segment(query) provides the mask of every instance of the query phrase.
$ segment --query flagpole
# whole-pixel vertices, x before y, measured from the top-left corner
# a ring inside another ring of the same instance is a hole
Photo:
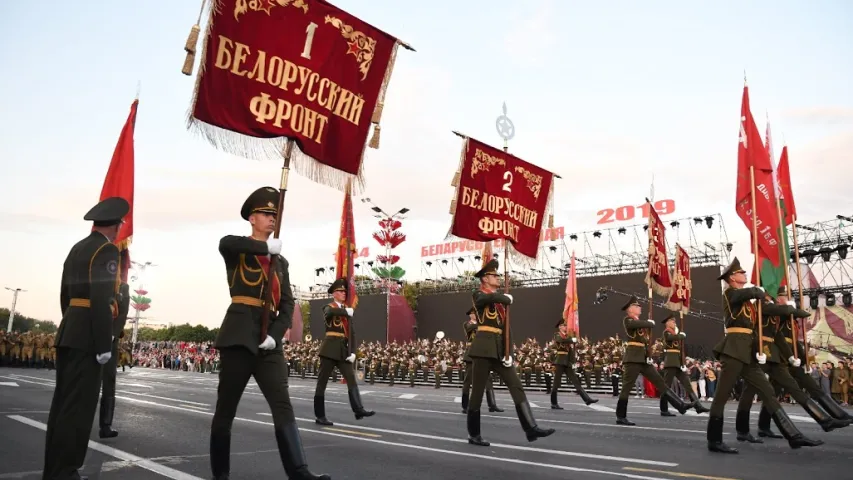
[[[648,320],[653,320],[653,290],[651,280],[648,286]],[[651,358],[653,353],[652,348],[652,329],[649,327],[648,332],[649,343],[647,346],[647,355]],[[651,204],[651,200],[647,198],[646,200],[649,207],[649,218],[651,219],[655,217],[651,213],[655,207]],[[651,244],[654,233],[650,227],[648,230],[649,237],[649,241]],[[648,268],[651,269],[652,262],[653,258],[649,258]]]
[[[800,303],[799,308],[801,309],[805,309],[803,290],[802,274],[801,274],[799,254],[797,229],[796,224],[796,215],[792,219],[792,232],[794,248],[795,264],[798,286]],[[806,364],[809,362],[808,355],[809,349],[806,328],[805,324],[807,320],[803,319],[802,322],[804,349],[803,347]],[[792,337],[794,348],[796,348],[797,342],[797,333],[796,322],[792,319]]]
[[[784,224],[784,219],[782,215],[781,202],[778,197],[776,200],[776,207],[779,224],[784,231],[782,233],[782,239],[784,242],[787,235],[787,228]],[[784,266],[785,272],[785,281],[788,301],[792,300],[791,299],[790,277],[787,263],[788,259],[788,252],[785,252]],[[799,358],[797,349],[795,328],[792,328],[793,352],[794,359]],[[790,321],[794,322],[794,315],[790,314]]]
[[[755,187],[755,169],[754,165],[750,165],[750,174],[752,209],[752,238],[754,257],[754,269],[756,280],[756,286],[761,287],[761,281],[759,264],[760,257],[758,245],[757,230],[756,196]],[[757,307],[758,317],[756,321],[758,328],[758,353],[763,354],[763,329],[762,306],[764,298],[757,302]]]
[[[346,281],[349,289],[350,283],[354,287],[356,283],[352,278],[355,274],[353,263],[353,252],[349,241],[355,242],[355,238],[348,239],[346,249],[346,267],[344,272],[339,272],[347,276]],[[348,339],[349,354],[357,353],[357,349],[353,325],[352,316],[347,321]],[[351,209],[351,200],[352,180],[348,179],[346,187],[346,197],[350,197],[350,211]],[[388,343],[388,313],[390,296],[386,300],[386,343]],[[346,302],[347,306],[352,308],[355,291],[348,293]],[[349,237],[349,232],[350,226],[348,225],[345,234]],[[358,365],[354,361],[354,365]]]

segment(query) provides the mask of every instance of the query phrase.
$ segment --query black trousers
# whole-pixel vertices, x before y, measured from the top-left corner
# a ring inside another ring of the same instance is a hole
[[[102,382],[101,397],[109,399],[114,399],[115,395],[117,371],[118,351],[118,346],[119,338],[113,339],[111,352],[112,352],[110,360],[103,366],[102,375]]]
[[[232,347],[220,349],[220,366],[217,402],[211,428],[211,437],[230,442],[231,429],[241,397],[250,378],[254,377],[270,408],[274,424],[276,429],[296,421],[289,396],[286,364],[282,352],[260,352],[256,355],[244,347]]]
[[[801,388],[806,390],[806,391],[812,398],[817,399],[823,395],[823,391],[814,379],[804,371],[803,367],[795,367],[789,364],[788,369],[790,374]]]
[[[677,379],[688,395],[690,397],[689,393],[693,391],[689,378],[685,372],[678,367],[669,367],[664,369],[664,374],[663,376],[666,386],[671,388],[674,379]]]
[[[472,364],[472,390],[469,402],[469,410],[474,411],[478,411],[481,406],[484,393],[487,385],[491,383],[491,372],[496,372],[507,387],[515,405],[518,405],[526,401],[526,396],[519,378],[514,367],[505,367],[500,360],[491,358],[474,358]]]
[[[619,396],[620,401],[628,400],[632,389],[639,375],[642,374],[644,378],[648,379],[663,397],[666,392],[669,388],[653,365],[646,363],[623,363],[623,370],[622,385]]]
[[[568,378],[569,381],[574,387],[579,395],[584,390],[582,386],[579,378],[574,370],[571,366],[556,365],[555,370],[555,375],[552,392],[558,392],[564,375]]]
[[[101,379],[102,366],[96,362],[95,355],[84,351],[65,347],[57,347],[56,384],[47,424],[44,468],[42,480],[63,480],[69,477],[83,465],[88,448],[88,443],[97,406]]]
[[[763,403],[763,405],[771,415],[775,414],[781,407],[776,398],[774,390],[764,374],[758,363],[751,362],[747,364],[725,354],[720,354],[720,361],[722,366],[710,411],[709,416],[723,418],[725,406],[739,378],[743,378],[746,385],[753,388]],[[742,395],[742,398],[748,395]]]
[[[463,381],[462,394],[465,395],[471,394],[470,393],[473,378],[472,374],[473,370],[473,362],[465,362],[465,376]],[[493,391],[493,387],[490,374],[485,387],[487,391]]]
[[[324,396],[329,378],[335,367],[339,370],[346,381],[348,390],[351,390],[357,387],[356,379],[354,373],[353,364],[342,360],[338,361],[329,359],[321,356],[320,361],[320,366],[318,374],[318,378],[315,391],[315,396]]]
[[[806,404],[810,398],[800,387],[790,374],[787,365],[782,365],[778,363],[771,363],[769,362],[761,366],[763,371],[769,375],[771,380],[775,399],[781,392],[782,388],[801,406]],[[749,411],[756,393],[756,389],[749,384],[745,389],[739,401],[738,410],[742,410]]]

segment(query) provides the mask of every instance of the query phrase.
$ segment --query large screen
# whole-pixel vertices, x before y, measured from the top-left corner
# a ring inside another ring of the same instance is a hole
[[[619,332],[624,339],[625,333],[622,324],[624,313],[620,308],[629,300],[628,296],[609,292],[607,300],[595,305],[596,293],[601,287],[608,287],[616,291],[648,297],[648,290],[644,282],[644,272],[596,277],[583,277],[578,279],[579,314],[581,335],[595,341],[608,338]],[[694,301],[692,310],[714,317],[710,319],[686,315],[684,321],[684,331],[688,334],[686,342],[688,355],[696,357],[710,357],[712,347],[722,338],[724,330],[720,305],[722,288],[721,283],[716,279],[720,273],[719,266],[693,268],[691,272],[693,286],[692,297]],[[513,341],[519,344],[529,337],[543,343],[554,335],[556,325],[561,319],[565,297],[565,280],[557,286],[521,288],[511,290],[514,302],[511,308],[510,318]],[[425,295],[418,297],[418,337],[432,339],[437,331],[444,331],[447,339],[464,340],[463,322],[467,319],[465,313],[472,305],[471,292]],[[655,306],[652,318],[661,320],[670,312]],[[657,337],[662,334],[663,327],[659,322],[653,333]],[[648,307],[646,303],[642,317],[647,319]],[[656,296],[654,300],[663,300]]]

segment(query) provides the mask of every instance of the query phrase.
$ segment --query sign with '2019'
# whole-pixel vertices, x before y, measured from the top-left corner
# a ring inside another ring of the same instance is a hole
[[[640,218],[648,219],[650,212],[650,205],[644,202],[643,204],[635,206],[631,205],[627,205],[614,208],[605,208],[597,212],[598,219],[597,224],[603,224],[634,220]],[[653,202],[652,206],[659,215],[666,215],[674,213],[676,208],[675,200],[665,199]]]

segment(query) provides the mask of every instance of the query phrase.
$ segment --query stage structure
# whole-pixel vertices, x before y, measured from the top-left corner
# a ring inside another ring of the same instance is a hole
[[[648,267],[648,223],[594,230],[566,235],[541,243],[537,265],[531,269],[518,268],[515,264],[510,266],[511,284],[514,288],[553,286],[566,279],[571,252],[576,251],[577,277],[589,277],[644,272]],[[678,243],[689,253],[692,267],[715,266],[729,263],[732,245],[728,240],[721,214],[714,214],[668,220],[667,247],[671,265],[675,257],[675,244]],[[438,256],[422,262],[421,269],[422,280],[417,283],[421,294],[448,293],[475,288],[475,283],[471,276],[483,264],[479,254]],[[494,247],[496,259],[503,246],[498,242]]]

